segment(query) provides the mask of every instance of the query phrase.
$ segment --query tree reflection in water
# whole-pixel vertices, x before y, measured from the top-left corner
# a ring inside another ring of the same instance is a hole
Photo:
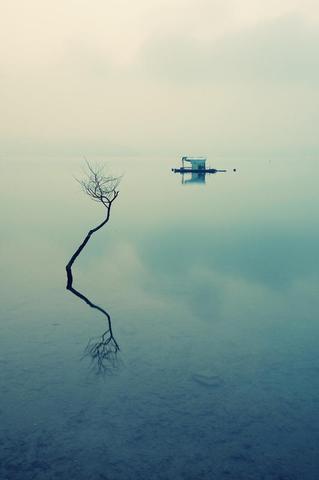
[[[107,318],[107,329],[102,336],[94,340],[90,340],[84,352],[84,356],[89,355],[98,373],[106,373],[114,369],[117,364],[117,354],[120,349],[118,344],[113,334],[111,318],[109,314],[106,310],[95,304],[82,293],[75,289],[73,285],[73,280],[72,267],[75,261],[90,240],[91,236],[107,224],[110,218],[111,208],[113,203],[119,194],[118,188],[120,177],[106,176],[103,167],[92,167],[87,161],[87,166],[88,170],[85,179],[79,181],[84,191],[92,200],[102,204],[106,210],[106,215],[104,220],[97,226],[89,231],[84,239],[72,256],[66,266],[67,280],[66,289],[70,291],[91,307],[101,312]]]

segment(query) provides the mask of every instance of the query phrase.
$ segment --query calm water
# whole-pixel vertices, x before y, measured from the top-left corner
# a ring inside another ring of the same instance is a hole
[[[318,167],[314,161],[226,159],[215,165],[221,168],[237,167],[238,171],[207,177],[205,185],[181,185],[181,177],[169,171],[178,161],[169,159],[128,160],[108,159],[113,172],[125,173],[109,224],[94,236],[74,266],[74,285],[111,314],[114,333],[121,349],[115,368],[107,375],[98,375],[95,362],[83,354],[90,338],[99,338],[105,330],[105,319],[65,289],[65,264],[90,228],[102,221],[104,210],[83,194],[72,176],[81,176],[82,159],[1,159],[2,180],[1,287],[1,407],[0,414],[1,478],[19,480],[86,480],[219,479],[244,480],[314,480],[319,478],[319,446],[318,267]]]

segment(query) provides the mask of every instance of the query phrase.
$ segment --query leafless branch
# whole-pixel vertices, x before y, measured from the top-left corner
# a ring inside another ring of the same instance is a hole
[[[102,203],[106,209],[106,217],[99,225],[89,230],[83,241],[73,254],[66,266],[67,280],[66,289],[70,291],[91,307],[99,311],[106,317],[107,323],[107,329],[99,340],[94,343],[90,342],[85,351],[85,355],[90,355],[92,361],[96,363],[98,373],[105,373],[116,365],[117,353],[120,349],[118,344],[113,335],[111,317],[107,311],[94,303],[82,293],[75,289],[73,285],[73,281],[72,266],[90,239],[92,235],[104,226],[109,221],[112,204],[119,194],[118,186],[120,181],[120,177],[109,176],[105,175],[103,166],[95,167],[91,166],[86,160],[87,170],[86,177],[82,180],[78,180],[84,191],[92,200]]]
[[[117,197],[119,193],[118,188],[121,178],[107,175],[105,175],[104,170],[104,166],[91,166],[89,162],[86,161],[87,169],[86,176],[87,177],[81,180],[78,180],[83,190],[93,201],[100,202],[107,208],[110,208],[112,203]]]

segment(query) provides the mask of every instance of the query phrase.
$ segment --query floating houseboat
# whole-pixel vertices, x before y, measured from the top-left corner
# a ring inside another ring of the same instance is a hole
[[[211,173],[211,174],[219,172],[226,172],[226,170],[218,170],[214,168],[206,168],[206,162],[207,158],[205,157],[191,157],[183,156],[181,160],[182,160],[182,166],[179,168],[172,168],[173,173],[189,173],[202,174]],[[185,162],[190,164],[190,166],[185,166]]]

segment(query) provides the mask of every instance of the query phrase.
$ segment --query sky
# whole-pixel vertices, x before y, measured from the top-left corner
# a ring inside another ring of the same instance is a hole
[[[132,156],[195,154],[242,155],[316,155],[319,150],[317,127],[319,120],[319,3],[307,0],[135,0],[0,0],[0,101],[1,107],[0,140],[2,153],[60,153],[68,155],[87,155],[98,154]]]

